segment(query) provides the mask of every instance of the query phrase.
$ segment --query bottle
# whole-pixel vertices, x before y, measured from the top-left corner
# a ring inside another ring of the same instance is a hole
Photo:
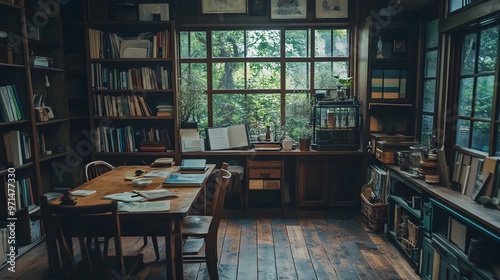
[[[376,57],[377,58],[379,59],[384,58],[383,51],[383,45],[381,36],[378,36],[377,48],[377,52]]]

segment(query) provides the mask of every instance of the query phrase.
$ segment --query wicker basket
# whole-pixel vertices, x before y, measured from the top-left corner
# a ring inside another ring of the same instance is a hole
[[[376,232],[384,230],[384,225],[387,220],[387,214],[388,204],[380,203],[371,204],[361,192],[361,207],[363,218],[369,228]]]

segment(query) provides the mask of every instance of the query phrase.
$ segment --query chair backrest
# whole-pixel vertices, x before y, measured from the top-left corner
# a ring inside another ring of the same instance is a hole
[[[85,166],[85,171],[86,181],[90,181],[90,180],[103,174],[115,168],[114,166],[106,162],[101,160],[97,160],[89,163]]]
[[[209,239],[213,238],[217,239],[217,232],[220,221],[223,211],[223,209],[226,193],[227,188],[230,182],[231,174],[228,170],[228,164],[223,161],[220,171],[219,175],[217,179],[215,192],[214,197],[212,203],[212,219],[211,223],[209,227],[208,237]]]
[[[55,264],[51,264],[53,269],[60,271],[64,279],[97,279],[103,271],[103,258],[100,250],[96,250],[95,254],[90,255],[86,242],[87,238],[92,238],[98,247],[98,237],[113,237],[115,244],[115,257],[113,261],[113,267],[108,269],[105,273],[117,273],[125,276],[123,252],[121,242],[121,234],[116,201],[111,201],[111,203],[89,206],[62,205],[49,203],[46,196],[41,196],[41,210],[46,232],[47,245],[49,250],[49,257],[53,260],[60,260]],[[77,237],[79,241],[81,256],[81,264],[78,264],[74,256],[72,242],[72,237]]]

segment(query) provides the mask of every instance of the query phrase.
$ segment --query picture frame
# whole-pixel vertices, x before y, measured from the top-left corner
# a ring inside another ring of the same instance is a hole
[[[277,20],[298,19],[307,19],[307,0],[270,0],[270,16],[271,20]]]
[[[233,0],[229,1],[221,0],[201,0],[201,13],[204,14],[246,14],[248,5],[247,4],[247,0]]]
[[[349,14],[349,0],[315,0],[315,18],[320,19],[333,19],[348,18]]]

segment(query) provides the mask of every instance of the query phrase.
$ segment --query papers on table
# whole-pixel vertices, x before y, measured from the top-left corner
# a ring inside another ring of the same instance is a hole
[[[144,175],[144,177],[149,178],[165,178],[169,176],[173,171],[174,170],[154,170]]]
[[[166,200],[163,201],[151,202],[129,203],[129,202],[118,201],[118,211],[129,212],[144,212],[165,211],[169,211],[170,209],[170,201]]]
[[[107,195],[102,198],[107,199],[108,199],[126,202],[140,202],[148,200],[144,197],[136,193],[132,192],[122,192],[124,193],[119,193]]]
[[[134,190],[134,194],[135,193],[147,199],[147,200],[151,200],[169,197],[176,197],[176,196],[172,191],[165,189],[156,189],[152,190],[142,191],[138,190]]]

